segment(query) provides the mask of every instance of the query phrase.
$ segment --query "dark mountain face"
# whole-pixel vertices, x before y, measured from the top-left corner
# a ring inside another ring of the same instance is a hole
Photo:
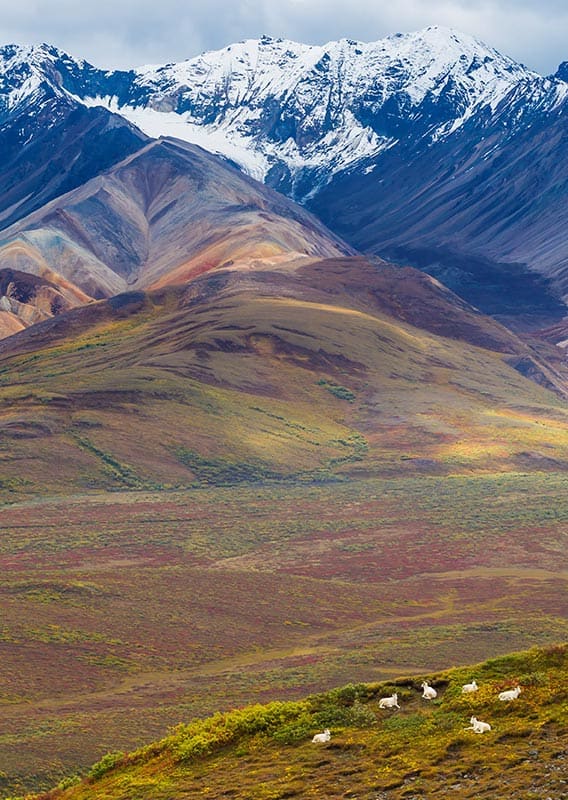
[[[561,80],[568,82],[568,60],[560,64],[558,69],[554,77]]]
[[[0,228],[4,228],[56,197],[79,186],[141,147],[149,139],[128,122],[104,109],[74,106],[62,98],[46,95],[40,107],[31,104],[0,127],[0,147],[3,157],[0,167]]]
[[[453,135],[435,143],[406,143],[402,148],[382,154],[375,162],[336,176],[308,205],[334,230],[363,252],[371,252],[427,270],[479,308],[520,328],[545,326],[566,313],[565,301],[568,296],[568,245],[565,234],[568,227],[568,128],[565,116],[533,104],[520,88],[489,117],[472,119]]]

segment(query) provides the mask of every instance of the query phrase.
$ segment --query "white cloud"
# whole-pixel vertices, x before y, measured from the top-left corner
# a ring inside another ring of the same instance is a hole
[[[375,0],[271,0],[110,0],[30,0],[0,0],[1,38],[4,42],[32,42],[47,41],[103,67],[127,67],[147,63],[160,63],[188,58],[204,50],[218,48],[236,40],[259,37],[263,33],[311,43],[320,43],[344,37],[369,41],[378,39],[390,33],[416,30],[434,24],[452,27],[477,36],[490,45],[543,73],[552,72],[560,61],[568,60],[568,7],[565,0],[428,0],[399,0],[395,3],[380,3]]]

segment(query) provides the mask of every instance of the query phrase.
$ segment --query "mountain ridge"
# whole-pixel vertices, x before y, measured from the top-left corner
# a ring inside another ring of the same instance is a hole
[[[178,63],[123,71],[103,71],[47,45],[24,50],[19,55],[50,76],[51,89],[79,102],[100,105],[126,116],[154,136],[156,132],[151,119],[145,122],[135,109],[145,109],[154,113],[173,113],[188,123],[189,142],[197,133],[191,126],[199,125],[213,135],[219,129],[229,141],[228,149],[218,151],[231,158],[244,146],[240,162],[252,176],[280,187],[276,174],[281,165],[294,172],[308,167],[313,175],[341,171],[354,162],[392,146],[407,127],[404,116],[408,114],[419,136],[440,137],[456,129],[471,113],[486,106],[495,107],[516,84],[535,81],[541,88],[551,83],[471,36],[435,26],[412,34],[395,34],[369,44],[345,39],[319,46],[266,37],[240,42]],[[207,149],[215,151],[215,136]],[[9,71],[9,60],[4,59],[4,71]],[[196,138],[193,143],[205,144],[206,139]],[[238,141],[235,149],[230,143],[232,136]],[[333,128],[332,141],[325,140]],[[291,192],[298,200],[303,194]],[[182,139],[183,128],[176,129]]]
[[[99,125],[123,126],[115,144],[99,146],[109,168],[152,135],[191,139],[310,208],[355,249],[428,270],[475,305],[519,329],[553,328],[565,314],[568,295],[568,248],[562,234],[568,224],[566,204],[561,202],[568,189],[565,119],[568,91],[563,64],[554,76],[542,77],[467,35],[434,26],[412,34],[398,34],[370,44],[346,40],[315,47],[268,37],[235,44],[179,63],[120,71],[103,71],[47,45],[34,49],[3,47],[0,74],[5,94],[1,114],[13,129],[10,146],[20,148],[21,119],[32,138],[23,149],[28,172],[33,158],[50,161],[58,129],[43,131],[32,154],[39,119],[97,116]],[[13,176],[23,167],[18,163],[8,177],[16,194],[3,196],[8,209],[0,211],[0,225],[6,227],[48,200],[101,172],[93,162],[80,169],[75,154],[65,158],[76,170],[67,181],[36,197],[37,182],[20,188]],[[525,300],[533,296],[537,310],[532,316]],[[73,138],[79,140],[85,123],[80,122]]]

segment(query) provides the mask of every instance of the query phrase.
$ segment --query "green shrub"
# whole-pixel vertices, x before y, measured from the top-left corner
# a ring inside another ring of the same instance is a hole
[[[172,452],[178,461],[192,471],[200,484],[216,486],[229,486],[244,483],[256,483],[266,481],[280,480],[285,476],[271,469],[268,464],[260,461],[254,463],[238,462],[231,462],[223,458],[205,457],[198,453],[182,446],[178,446]]]
[[[377,723],[377,716],[368,706],[362,703],[357,698],[349,712],[349,723],[356,727],[366,727]]]
[[[539,687],[547,686],[549,682],[548,676],[543,671],[538,671],[518,676],[518,682],[522,687],[526,687],[530,686]]]
[[[174,748],[176,760],[183,761],[211,753],[220,748],[237,741],[243,736],[261,733],[273,734],[278,730],[290,725],[298,724],[298,719],[307,712],[307,703],[297,702],[274,702],[267,705],[257,705],[224,713],[217,713],[211,717],[176,729]]]
[[[318,385],[322,386],[338,399],[346,400],[352,403],[356,398],[356,396],[350,389],[322,379],[318,381]]]
[[[394,714],[383,722],[383,728],[386,730],[397,731],[406,734],[413,735],[419,733],[428,723],[427,719],[421,714],[415,714],[405,716],[401,716]]]
[[[125,757],[125,753],[118,750],[117,752],[107,753],[100,761],[93,765],[87,776],[91,780],[97,780],[121,763]]]
[[[82,780],[81,776],[77,775],[67,776],[69,777],[64,778],[58,783],[57,788],[61,790],[64,790],[79,784]]]
[[[314,722],[310,719],[304,719],[293,722],[278,729],[272,735],[274,740],[281,744],[292,745],[300,742],[311,736],[315,727]]]

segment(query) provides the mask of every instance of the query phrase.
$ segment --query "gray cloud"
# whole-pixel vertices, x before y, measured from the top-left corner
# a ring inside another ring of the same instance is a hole
[[[220,48],[233,41],[258,37],[263,33],[310,43],[320,43],[344,37],[366,41],[376,40],[390,33],[416,30],[434,24],[453,27],[481,38],[488,44],[544,74],[554,71],[560,61],[568,60],[568,8],[564,0],[428,0],[399,0],[395,3],[378,3],[374,0],[265,0],[83,0],[80,4],[74,0],[0,0],[2,42],[36,43],[44,40],[102,67],[125,67],[179,60],[191,57],[204,50]]]

